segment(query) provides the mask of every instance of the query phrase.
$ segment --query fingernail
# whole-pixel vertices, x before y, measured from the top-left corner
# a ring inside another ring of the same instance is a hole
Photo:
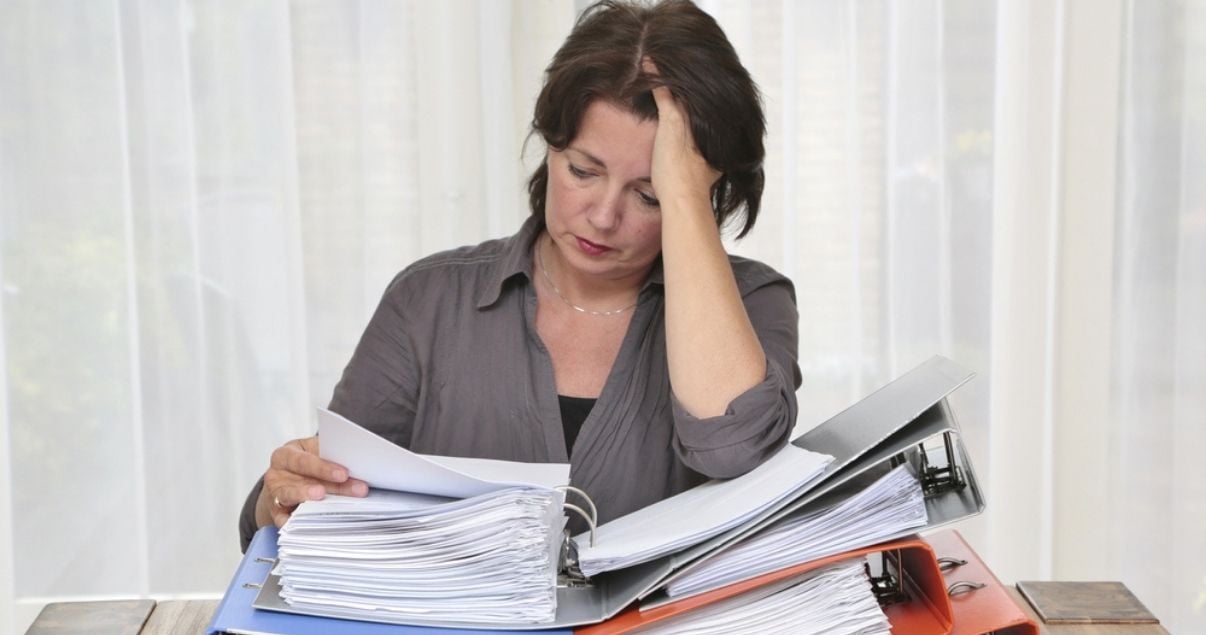
[[[347,474],[342,470],[336,469],[331,471],[331,480],[335,482],[341,482],[347,479]]]
[[[312,500],[318,500],[323,498],[325,494],[325,489],[321,486],[311,486],[308,491],[309,498]]]

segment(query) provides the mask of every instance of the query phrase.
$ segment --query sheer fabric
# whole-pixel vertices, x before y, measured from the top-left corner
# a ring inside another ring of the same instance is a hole
[[[525,136],[541,73],[582,2],[159,2],[132,0],[81,3],[19,0],[0,4],[0,448],[8,476],[0,485],[0,614],[22,631],[45,602],[106,596],[220,594],[238,559],[235,520],[242,497],[280,442],[312,431],[312,407],[324,404],[388,278],[422,254],[512,233],[526,215],[524,180],[544,149]],[[1196,455],[1206,444],[1206,221],[1206,11],[1202,0],[1013,2],[706,1],[764,91],[769,128],[766,196],[758,229],[731,249],[769,263],[795,279],[801,316],[801,431],[936,352],[982,373],[955,403],[989,496],[989,512],[961,528],[1004,579],[1103,577],[1124,580],[1174,632],[1206,631],[1206,469]]]

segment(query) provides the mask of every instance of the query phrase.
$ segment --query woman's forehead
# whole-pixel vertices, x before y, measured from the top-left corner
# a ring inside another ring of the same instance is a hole
[[[651,159],[654,139],[657,128],[657,120],[641,120],[637,115],[605,100],[590,103],[584,114],[575,139],[567,146],[592,162],[608,167],[616,163],[626,163],[641,159],[647,164]]]

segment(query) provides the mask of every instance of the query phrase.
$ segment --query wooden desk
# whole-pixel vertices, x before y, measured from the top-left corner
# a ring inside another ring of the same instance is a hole
[[[29,634],[44,635],[72,633],[109,633],[125,635],[155,635],[204,633],[218,604],[219,600],[187,600],[163,601],[154,604],[148,616],[140,626],[131,623],[129,610],[140,602],[145,603],[154,601],[53,603],[45,608],[31,627]],[[1049,635],[1167,635],[1167,631],[1160,625],[1129,625],[1097,624],[1049,626],[1042,623],[1026,601],[1012,585],[1007,589],[1013,598],[1040,626],[1040,632]]]
[[[1168,635],[1168,631],[1158,624],[1075,624],[1047,625],[1038,616],[1024,597],[1020,594],[1015,586],[1010,585],[1006,587],[1010,595],[1017,605],[1023,609],[1039,626],[1040,634],[1059,635]]]
[[[43,609],[28,631],[28,635],[58,635],[72,633],[86,633],[100,635],[156,635],[204,633],[220,601],[216,600],[176,600],[166,601],[142,600],[50,603]]]
[[[176,633],[204,633],[220,600],[178,600],[158,602],[153,612],[140,632],[140,635],[166,635]]]

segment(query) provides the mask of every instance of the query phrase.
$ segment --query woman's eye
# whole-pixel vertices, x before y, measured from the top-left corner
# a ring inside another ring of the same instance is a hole
[[[660,205],[658,199],[653,196],[643,192],[637,191],[638,197],[643,204],[649,207],[659,207]]]
[[[584,179],[592,175],[590,173],[577,167],[571,163],[572,164],[567,164],[570,173],[577,178]]]

